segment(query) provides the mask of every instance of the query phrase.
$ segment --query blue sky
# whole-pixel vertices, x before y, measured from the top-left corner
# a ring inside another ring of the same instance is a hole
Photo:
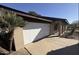
[[[77,4],[73,3],[68,3],[70,4],[66,3],[47,3],[49,4],[45,3],[15,3],[17,4],[13,3],[7,3],[5,4],[1,4],[3,5],[14,8],[18,10],[25,11],[26,12],[30,11],[34,11],[41,15],[49,16],[52,17],[65,18],[70,22],[68,23],[71,23],[76,20],[78,20],[78,4],[76,3]]]

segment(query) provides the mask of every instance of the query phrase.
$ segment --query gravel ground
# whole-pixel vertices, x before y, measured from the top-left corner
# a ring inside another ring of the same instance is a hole
[[[29,55],[29,54],[26,49],[23,48],[17,51],[11,51],[13,52],[9,54],[9,51],[5,50],[4,48],[0,47],[0,55]]]
[[[9,54],[9,51],[5,48],[3,47],[8,47],[4,44],[2,43],[4,42],[0,41],[0,55],[24,55],[29,55],[29,54],[26,49],[23,48],[17,51],[13,51],[11,52],[13,53]]]
[[[23,48],[19,50],[11,53],[10,55],[29,55],[29,54],[26,49]]]
[[[1,41],[0,42],[0,55],[4,55],[9,54],[9,51],[5,48],[5,44]]]

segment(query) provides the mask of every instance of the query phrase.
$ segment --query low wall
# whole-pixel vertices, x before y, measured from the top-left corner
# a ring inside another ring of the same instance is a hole
[[[14,31],[14,43],[15,49],[16,51],[24,47],[23,34],[23,29],[19,27],[17,27]]]

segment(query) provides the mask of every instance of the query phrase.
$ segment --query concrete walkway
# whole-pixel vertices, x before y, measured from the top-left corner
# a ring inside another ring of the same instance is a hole
[[[50,38],[45,38],[37,42],[32,43],[25,45],[25,47],[31,54],[36,55],[46,55],[48,52],[53,51],[54,51],[64,48],[74,45],[79,43],[79,41],[74,39],[69,39],[56,37],[48,37]],[[75,49],[76,49],[76,48],[75,47]],[[72,50],[72,49],[71,48],[71,50]],[[69,51],[70,51],[70,50],[69,49]],[[52,52],[52,53],[53,53],[54,52]]]

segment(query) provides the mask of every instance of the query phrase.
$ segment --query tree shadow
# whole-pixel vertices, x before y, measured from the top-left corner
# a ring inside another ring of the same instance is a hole
[[[5,42],[4,44],[4,42],[0,40],[0,47],[4,48],[4,49],[8,50],[8,48],[6,44]]]
[[[6,35],[3,37],[0,36],[0,46],[1,48],[0,49],[2,52],[0,52],[0,55],[5,55],[9,53],[10,49],[10,40],[9,39],[10,35]],[[16,50],[15,49],[14,44],[14,40],[12,46],[12,51]],[[6,51],[8,53],[5,53]],[[3,51],[4,53],[2,53]]]
[[[58,37],[58,35],[54,36],[49,36],[46,38],[49,38]]]
[[[75,45],[69,46],[64,48],[53,51],[53,50],[47,53],[47,55],[79,55],[79,44],[77,44]]]
[[[2,48],[7,50],[8,51],[9,51],[10,45],[10,40],[2,41],[0,39],[0,47],[2,47]],[[13,40],[12,46],[12,50],[15,51],[14,41]]]
[[[0,53],[0,55],[6,55],[4,53]]]
[[[44,38],[48,38],[49,35],[46,36],[37,40],[33,41],[33,43],[43,40]]]

